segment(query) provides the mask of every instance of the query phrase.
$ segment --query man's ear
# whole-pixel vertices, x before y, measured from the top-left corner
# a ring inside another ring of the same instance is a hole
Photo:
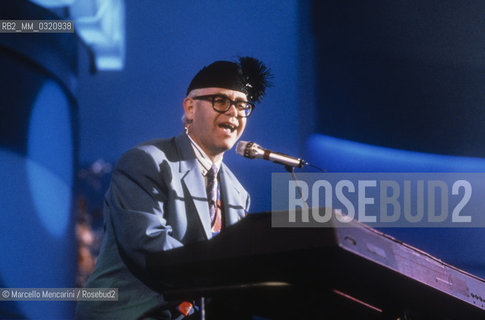
[[[183,102],[184,110],[185,114],[185,118],[190,121],[192,121],[194,117],[195,100],[191,99],[193,98],[186,97]]]

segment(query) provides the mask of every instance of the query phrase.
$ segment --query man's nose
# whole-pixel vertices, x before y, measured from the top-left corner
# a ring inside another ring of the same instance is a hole
[[[225,114],[228,114],[226,115],[237,117],[237,109],[235,103],[231,103],[230,108],[227,110]]]

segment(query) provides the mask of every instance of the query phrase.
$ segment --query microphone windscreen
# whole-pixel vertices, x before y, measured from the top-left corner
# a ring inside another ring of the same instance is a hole
[[[240,155],[246,157],[245,152],[245,150],[249,142],[245,141],[239,141],[236,147],[236,153]]]

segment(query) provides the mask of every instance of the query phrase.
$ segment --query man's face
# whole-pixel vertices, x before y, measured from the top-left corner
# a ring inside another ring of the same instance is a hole
[[[247,118],[243,118],[237,117],[236,107],[232,105],[229,110],[224,113],[219,113],[214,110],[210,101],[190,99],[190,97],[197,96],[218,94],[227,96],[234,101],[238,100],[247,101],[246,95],[242,92],[221,88],[205,88],[192,91],[184,101],[184,105],[185,115],[188,120],[193,120],[189,127],[189,133],[193,140],[213,159],[219,156],[232,147],[242,134],[245,128]]]

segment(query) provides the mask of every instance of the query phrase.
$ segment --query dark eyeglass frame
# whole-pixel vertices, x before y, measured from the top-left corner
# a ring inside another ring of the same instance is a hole
[[[207,101],[212,103],[212,106],[213,110],[219,113],[224,113],[228,111],[232,106],[233,105],[236,107],[237,111],[237,117],[241,118],[245,118],[249,117],[252,113],[255,107],[256,106],[252,103],[247,101],[235,100],[237,101],[231,100],[228,96],[221,94],[212,94],[208,95],[204,95],[192,97],[192,99],[197,100],[202,100]],[[217,98],[222,98],[226,99],[230,102],[225,110],[219,110],[215,108],[215,99]],[[239,109],[237,105],[239,103],[244,103],[249,107],[244,109]],[[245,115],[241,115],[240,116],[239,111],[246,111],[244,110],[249,110],[247,114]]]

